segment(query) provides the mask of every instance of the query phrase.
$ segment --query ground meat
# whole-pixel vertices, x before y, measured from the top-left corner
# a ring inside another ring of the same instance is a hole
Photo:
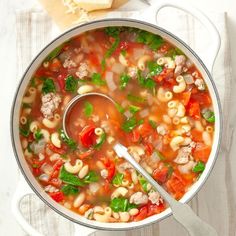
[[[108,176],[108,170],[106,169],[102,169],[104,170],[101,170],[101,173],[100,171],[102,178],[106,179]]]
[[[175,62],[176,66],[175,71],[175,75],[179,75],[181,74],[183,70],[183,66],[184,66],[186,61],[186,57],[183,55],[177,55],[175,58]]]
[[[41,99],[42,103],[41,110],[42,113],[45,118],[49,119],[53,117],[53,112],[58,108],[61,101],[61,99],[59,95],[53,93],[49,93],[47,94],[42,96]]]
[[[76,76],[80,79],[84,79],[83,78],[88,76],[89,73],[88,66],[86,63],[80,63],[80,65],[76,73],[75,72]]]
[[[186,164],[189,160],[191,156],[192,149],[195,147],[195,143],[193,142],[191,142],[188,146],[180,148],[178,152],[177,156],[174,161],[175,163],[180,164]]]
[[[198,90],[202,91],[205,90],[206,86],[205,88],[205,84],[203,80],[204,79],[199,78],[195,80],[195,85],[197,86]]]
[[[118,166],[117,167],[118,171],[122,173],[124,173],[128,168],[128,170],[132,170],[133,168],[133,167],[130,163],[126,162],[123,163]]]
[[[67,58],[66,58],[63,64],[64,69],[65,68],[70,68],[75,67],[78,65],[69,57]]]
[[[159,193],[157,192],[149,192],[148,195],[149,197],[148,198],[152,203],[153,204],[157,204],[158,205],[163,202],[163,201]]]
[[[131,202],[129,203],[133,203],[137,205],[142,204],[147,204],[148,200],[148,196],[145,194],[141,192],[137,192],[132,195],[131,196],[129,201]]]

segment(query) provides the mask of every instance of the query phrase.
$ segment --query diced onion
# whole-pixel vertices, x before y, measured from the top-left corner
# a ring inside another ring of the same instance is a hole
[[[186,75],[184,75],[184,79],[187,84],[193,84],[194,83],[194,79],[193,79],[192,75],[188,74]]]
[[[43,153],[46,143],[45,139],[42,139],[37,142],[33,142],[30,146],[31,150],[36,154]]]
[[[151,106],[153,104],[154,100],[152,95],[150,94],[148,94],[147,97],[147,101],[149,106]]]
[[[49,179],[49,175],[48,175],[44,173],[39,176],[39,180],[46,182],[48,182]]]
[[[149,110],[147,109],[143,109],[145,110],[141,110],[139,113],[140,117],[143,118],[148,116],[149,114]]]
[[[135,48],[133,51],[133,56],[136,61],[138,59],[145,54],[145,50],[140,48]]]
[[[42,169],[40,170],[46,174],[50,175],[52,173],[53,169],[54,168],[50,165],[46,163],[42,165],[40,169]]]
[[[131,118],[132,117],[132,113],[129,111],[125,111],[124,114],[127,118]]]
[[[98,183],[90,183],[89,186],[89,190],[94,194],[99,190],[100,186]]]
[[[157,162],[161,161],[160,160],[160,158],[157,153],[158,152],[153,152],[151,156],[150,157],[151,161],[156,163]]]
[[[118,63],[114,63],[112,66],[111,70],[113,70],[111,71],[118,74],[122,74],[123,73],[125,68],[122,64]]]
[[[110,71],[106,72],[105,78],[107,83],[107,85],[110,91],[112,91],[116,90],[117,86],[114,82],[113,75],[114,75],[113,72],[108,72]]]

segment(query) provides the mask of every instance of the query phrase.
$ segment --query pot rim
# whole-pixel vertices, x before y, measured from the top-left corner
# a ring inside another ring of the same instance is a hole
[[[201,68],[204,72],[211,85],[214,92],[216,105],[218,112],[218,120],[219,118],[218,127],[218,133],[217,137],[214,137],[214,141],[213,145],[217,140],[214,156],[207,171],[205,171],[197,182],[192,185],[198,183],[193,192],[191,188],[187,193],[191,192],[190,196],[185,199],[181,198],[180,202],[186,203],[190,201],[199,191],[202,187],[208,178],[215,164],[219,152],[222,136],[223,121],[222,120],[222,112],[219,95],[213,79],[209,71],[203,62],[197,54],[182,40],[172,33],[160,27],[150,23],[139,20],[134,19],[122,18],[108,18],[110,19],[105,19],[88,22],[78,26],[76,26],[64,32],[55,38],[42,49],[34,58],[26,69],[21,78],[18,84],[14,97],[11,109],[10,119],[10,123],[11,141],[15,157],[19,167],[26,181],[37,196],[48,206],[53,210],[62,216],[75,223],[88,227],[101,230],[115,230],[119,231],[124,230],[130,230],[140,228],[160,221],[166,218],[172,214],[170,207],[161,213],[147,218],[143,220],[138,222],[122,223],[103,223],[94,221],[77,219],[68,215],[71,210],[66,209],[68,213],[64,213],[65,211],[65,207],[58,204],[53,204],[52,200],[42,195],[45,193],[38,191],[30,179],[31,179],[25,171],[23,166],[18,155],[14,134],[14,114],[15,108],[20,105],[16,103],[19,91],[25,79],[27,74],[38,58],[40,58],[41,54],[58,40],[64,36],[71,33],[77,29],[93,25],[97,25],[100,23],[106,23],[107,25],[102,27],[112,26],[116,23],[113,22],[118,22],[134,24],[142,25],[153,29],[153,31],[157,31],[161,32],[169,37],[166,41],[169,41],[169,38],[173,39],[183,46],[188,53],[198,62]],[[98,26],[93,29],[99,28]],[[87,29],[82,32],[88,31]],[[137,28],[137,26],[132,26]],[[196,67],[199,69],[199,66]]]

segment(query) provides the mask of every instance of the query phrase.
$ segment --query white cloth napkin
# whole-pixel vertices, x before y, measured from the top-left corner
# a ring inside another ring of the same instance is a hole
[[[31,10],[20,11],[16,12],[17,50],[17,63],[18,75],[22,74],[33,57],[54,37],[59,33],[57,29],[46,14],[40,10]],[[218,163],[225,167],[225,160],[220,157],[226,158],[228,151],[228,146],[231,135],[229,131],[228,118],[231,80],[231,67],[229,53],[229,47],[227,35],[226,20],[226,16],[223,12],[219,14],[212,14],[211,18],[217,27],[221,35],[222,44],[214,69],[213,76],[220,95],[224,117],[224,132],[221,153]],[[22,201],[21,210],[29,222],[36,228],[45,235],[57,236],[60,235],[73,235],[73,227],[72,223],[55,213],[47,207],[36,197],[28,196]],[[191,17],[178,11],[171,10],[171,14],[166,15],[164,11],[160,13],[159,20],[161,26],[167,29],[181,38],[193,48],[204,60],[205,51],[210,43],[207,39],[207,33],[198,22]],[[228,235],[226,227],[223,226],[223,221],[220,227],[210,216],[210,212],[205,213],[201,206],[205,206],[202,200],[207,198],[210,202],[210,196],[214,198],[214,194],[204,188],[192,202],[192,207],[199,210],[199,215],[203,214],[212,225],[223,233],[219,235]],[[139,231],[141,235],[149,236],[150,235],[163,235],[182,235],[183,231],[172,231],[171,227],[165,224],[176,224],[169,219],[157,226],[157,224],[148,227]],[[217,187],[215,183],[221,183],[219,166],[217,164],[213,173],[214,179],[210,178],[206,185],[214,184],[217,192]],[[132,14],[131,12],[119,13],[112,14],[112,16],[128,16]],[[224,206],[219,204],[213,209],[220,213],[223,210]],[[96,235],[111,235],[111,233],[100,232]],[[129,235],[136,235],[135,231],[127,233]],[[19,76],[16,82],[18,82],[21,76]],[[222,191],[218,194],[224,194]]]

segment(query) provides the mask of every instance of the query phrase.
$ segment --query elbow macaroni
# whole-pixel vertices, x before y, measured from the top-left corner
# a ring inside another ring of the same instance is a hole
[[[61,118],[59,114],[55,114],[53,120],[50,120],[46,118],[43,119],[42,122],[44,126],[51,129],[56,128],[56,126],[58,126],[60,119]]]
[[[26,104],[30,103],[33,103],[35,100],[36,96],[36,92],[37,92],[35,88],[34,87],[30,87],[29,90],[29,95],[28,96],[24,96],[22,102],[24,103],[28,103]]]
[[[61,140],[59,138],[59,133],[57,132],[55,132],[51,134],[51,141],[54,146],[58,148],[61,148]]]
[[[77,159],[74,165],[70,165],[72,164],[70,162],[66,162],[64,165],[64,166],[67,172],[68,171],[70,173],[75,174],[80,173],[78,172],[82,169],[83,165],[83,162],[81,160]]]
[[[142,55],[144,56],[140,57],[137,63],[138,70],[139,68],[142,72],[143,71],[145,70],[147,61],[150,61],[152,59],[150,55]]]
[[[173,92],[175,93],[179,93],[183,92],[186,88],[186,83],[183,77],[184,76],[178,76],[176,79],[176,80],[178,84],[179,85],[175,85],[173,88]]]
[[[170,147],[171,147],[173,151],[175,151],[179,149],[181,144],[184,140],[185,139],[181,136],[176,136],[173,138],[172,139],[170,143]]]

